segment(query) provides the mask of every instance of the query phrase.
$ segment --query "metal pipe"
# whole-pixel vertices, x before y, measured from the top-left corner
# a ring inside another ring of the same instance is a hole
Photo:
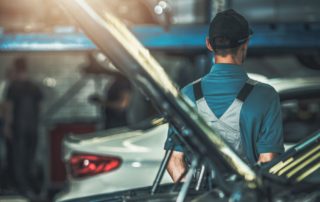
[[[171,158],[173,152],[173,148],[170,148],[172,149],[166,151],[165,155],[162,161],[159,169],[153,184],[152,187],[151,191],[151,195],[154,195],[157,189],[158,188],[161,181],[165,172],[166,168],[170,158]]]
[[[204,178],[204,176],[206,169],[204,164],[202,164],[199,177],[197,182],[195,190],[198,191],[200,190],[201,185]]]
[[[198,158],[194,158],[192,161],[191,166],[186,176],[185,182],[182,187],[177,198],[176,202],[183,202],[185,199],[186,198],[189,187],[192,181],[193,176],[196,171],[196,168],[198,164]]]

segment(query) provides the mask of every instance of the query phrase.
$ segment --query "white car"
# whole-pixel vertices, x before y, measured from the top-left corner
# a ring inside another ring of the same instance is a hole
[[[168,124],[164,123],[162,119],[151,120],[148,129],[140,130],[132,130],[128,128],[121,128],[89,134],[84,136],[68,136],[64,141],[64,161],[68,169],[69,188],[55,199],[59,201],[93,195],[149,186],[152,185],[164,155],[163,146],[167,136]],[[311,111],[320,117],[320,78],[296,79],[278,79],[266,80],[266,78],[255,75],[249,75],[253,78],[273,85],[280,95],[282,106],[284,120],[285,148],[287,149],[303,138],[303,135],[309,134],[314,130],[318,128],[317,124],[313,126],[310,121],[296,123],[294,117],[294,112],[298,116],[297,110],[301,101],[308,103]],[[162,183],[166,183],[173,182],[166,172]],[[300,137],[295,137],[295,133],[291,130],[296,130]],[[293,122],[296,127],[291,127]],[[292,115],[288,120],[288,114]]]
[[[163,146],[165,141],[168,128],[168,124],[163,124],[162,119],[154,119],[151,128],[144,130],[131,130],[128,128],[121,128],[90,134],[83,136],[70,136],[65,139],[64,144],[64,160],[68,168],[69,186],[68,190],[56,199],[58,201],[102,193],[106,193],[140,187],[148,186],[152,184],[164,154]],[[164,179],[161,183],[168,183],[172,181],[168,174],[165,174]]]

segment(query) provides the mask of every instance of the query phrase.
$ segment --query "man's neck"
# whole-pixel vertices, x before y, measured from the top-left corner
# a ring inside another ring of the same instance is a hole
[[[238,59],[231,56],[232,55],[228,55],[224,57],[220,56],[215,56],[215,63],[218,64],[228,64],[241,65],[242,63],[242,61]]]

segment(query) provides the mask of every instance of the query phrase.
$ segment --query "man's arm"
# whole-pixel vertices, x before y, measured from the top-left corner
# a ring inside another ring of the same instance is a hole
[[[177,182],[182,174],[184,173],[186,169],[184,159],[184,154],[183,152],[173,151],[172,155],[169,161],[167,166],[167,170],[174,182]]]
[[[258,162],[261,163],[266,163],[271,161],[276,157],[279,155],[276,153],[261,153],[259,156]]]
[[[283,142],[283,134],[282,123],[281,106],[279,96],[274,89],[270,94],[270,99],[268,102],[268,108],[266,108],[267,112],[264,118],[263,124],[260,136],[257,143],[257,147],[259,155],[258,162],[262,163],[266,163],[272,161],[279,154],[284,151]]]
[[[13,86],[11,83],[9,83],[6,90],[5,91],[4,95],[3,110],[4,131],[4,134],[6,138],[10,140],[11,139],[13,134],[12,133],[13,116],[14,106],[13,102],[16,97],[15,94],[14,84]]]
[[[184,158],[184,149],[180,142],[179,142],[177,138],[173,137],[179,134],[178,133],[173,126],[169,124],[168,135],[167,139],[165,143],[164,148],[166,150],[173,150],[172,154],[170,158],[167,166],[167,170],[174,182],[178,182],[177,181],[184,172],[186,169]]]
[[[7,139],[11,139],[12,137],[12,133],[11,129],[13,117],[13,106],[12,102],[8,101],[5,101],[3,105],[4,105],[3,113],[4,117],[4,134]]]

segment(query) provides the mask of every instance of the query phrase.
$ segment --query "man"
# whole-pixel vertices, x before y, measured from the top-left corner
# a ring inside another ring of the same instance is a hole
[[[215,63],[210,72],[198,81],[188,85],[182,89],[182,93],[188,97],[196,106],[199,113],[208,123],[248,164],[252,165],[258,162],[265,163],[270,161],[276,156],[283,151],[282,122],[279,98],[278,94],[271,86],[250,80],[242,66],[246,55],[250,36],[252,32],[245,18],[233,10],[231,9],[217,14],[210,24],[209,34],[206,40],[206,45],[209,50],[214,52],[214,57]],[[185,160],[184,162],[186,150],[172,135],[176,135],[174,128],[170,127],[167,140],[165,144],[165,149],[168,150],[173,148],[174,152],[168,164],[167,169],[173,180],[176,182],[186,169]]]
[[[36,188],[38,188],[37,182],[35,182],[35,160],[38,136],[38,119],[40,107],[40,103],[42,99],[42,94],[38,86],[29,78],[26,60],[23,58],[19,58],[14,61],[13,69],[12,67],[9,71],[9,81],[5,96],[5,107],[4,118],[5,122],[4,127],[4,132],[7,139],[9,151],[8,159],[13,161],[8,163],[10,164],[10,169],[13,169],[13,177],[19,192],[27,195],[34,194]]]
[[[87,55],[88,60],[88,64],[82,69],[84,73],[88,74],[99,75],[105,75],[109,77],[112,77],[112,81],[111,85],[108,83],[105,90],[104,95],[102,96],[95,94],[90,95],[88,99],[91,104],[97,105],[101,110],[104,124],[102,129],[108,129],[126,126],[128,125],[127,116],[127,111],[131,100],[132,94],[132,85],[128,79],[124,76],[118,72],[105,68],[98,63],[96,59],[91,53]]]
[[[127,116],[127,111],[130,104],[131,99],[132,95],[132,85],[128,79],[124,76],[120,74],[113,76],[114,80],[110,87],[106,89],[106,95],[104,101],[105,126],[105,129],[109,129],[113,128],[126,126],[128,125]]]

